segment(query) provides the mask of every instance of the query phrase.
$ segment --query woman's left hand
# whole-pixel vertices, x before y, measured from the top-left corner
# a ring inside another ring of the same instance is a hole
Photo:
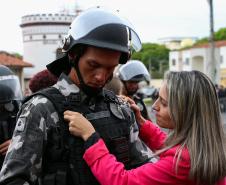
[[[80,137],[85,141],[95,132],[95,130],[91,123],[81,114],[77,112],[69,111],[68,110],[64,112],[64,119],[69,122],[69,130],[72,135]]]
[[[142,115],[140,111],[140,109],[138,105],[136,104],[134,100],[129,97],[123,95],[119,95],[119,99],[120,98],[124,101],[128,103],[129,103],[131,109],[133,110],[136,117],[136,119],[139,125],[143,125],[146,121],[146,120]]]

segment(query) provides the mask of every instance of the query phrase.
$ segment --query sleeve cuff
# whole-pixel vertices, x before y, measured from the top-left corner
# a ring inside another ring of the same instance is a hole
[[[99,134],[96,132],[94,132],[86,141],[84,145],[85,150],[88,149],[88,148],[96,143],[97,143],[97,142],[100,138]]]
[[[84,161],[85,160],[88,165],[88,166],[92,166],[96,161],[97,160],[100,158],[101,158],[107,154],[109,154],[109,152],[103,140],[101,139],[98,140],[98,141],[86,150],[83,156]]]

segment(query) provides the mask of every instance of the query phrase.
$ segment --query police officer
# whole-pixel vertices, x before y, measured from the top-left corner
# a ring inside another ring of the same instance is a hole
[[[139,38],[129,22],[122,18],[116,13],[105,10],[101,8],[92,8],[82,13],[72,22],[69,33],[64,42],[63,50],[66,55],[46,66],[53,74],[59,77],[57,82],[54,86],[32,95],[22,106],[18,118],[11,145],[5,159],[0,176],[0,184],[13,184],[20,185],[24,184],[61,185],[90,185],[99,184],[92,174],[82,157],[85,149],[84,142],[80,139],[70,135],[68,128],[68,123],[65,123],[63,116],[64,111],[68,110],[80,112],[88,119],[89,119],[105,141],[110,151],[116,156],[118,160],[124,163],[127,169],[135,167],[149,161],[150,155],[146,146],[139,140],[137,125],[133,113],[127,104],[117,97],[113,92],[102,89],[104,86],[112,77],[114,69],[119,63],[126,63],[129,58],[132,47],[138,51],[141,47],[141,43]]]
[[[139,107],[143,117],[146,119],[149,119],[147,109],[142,99],[136,93],[139,87],[138,84],[139,82],[144,81],[149,82],[150,80],[150,75],[145,66],[141,61],[137,60],[130,60],[119,68],[118,75],[121,80],[123,84],[122,90],[121,94],[128,96],[134,100]]]
[[[22,99],[22,94],[18,77],[7,67],[2,65],[0,65],[0,167],[1,169],[4,159],[5,155],[8,149],[9,144],[14,130],[16,122],[16,115],[19,109],[19,106]]]

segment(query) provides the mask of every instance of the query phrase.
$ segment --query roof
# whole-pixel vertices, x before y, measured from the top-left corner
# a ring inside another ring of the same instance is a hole
[[[226,46],[226,40],[221,40],[223,41],[215,41],[215,47],[219,48],[220,47]],[[208,48],[210,46],[209,43],[202,43],[204,44],[199,44],[192,47],[193,48]]]
[[[28,67],[32,67],[34,66],[30,63],[26,62],[19,58],[18,58],[15,56],[6,52],[2,51],[0,51],[0,64],[10,67],[21,67],[19,68]]]

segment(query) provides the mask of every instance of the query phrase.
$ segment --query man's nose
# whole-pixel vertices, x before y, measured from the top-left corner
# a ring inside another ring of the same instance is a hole
[[[105,82],[107,78],[107,74],[106,71],[102,70],[98,71],[95,75],[95,80],[99,82]]]

